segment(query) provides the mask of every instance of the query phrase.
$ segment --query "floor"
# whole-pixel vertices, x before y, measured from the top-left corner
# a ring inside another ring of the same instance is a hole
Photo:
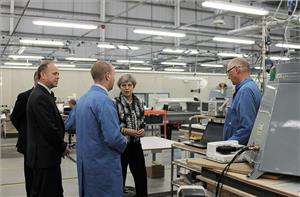
[[[23,155],[17,152],[15,146],[17,138],[9,138],[3,139],[2,137],[0,143],[1,147],[0,174],[0,196],[9,197],[20,197],[25,196],[25,191],[23,171]],[[160,162],[165,163],[165,174],[163,178],[148,178],[148,190],[149,196],[162,196],[166,197],[169,196],[170,190],[170,152],[167,151],[160,154],[157,154],[156,159]],[[69,158],[64,158],[61,165],[62,171],[64,194],[65,197],[73,197],[78,196],[77,174],[76,167],[76,163]],[[126,186],[134,186],[133,178],[129,170],[128,171]],[[145,154],[146,166],[151,162],[151,154],[146,152]],[[74,149],[70,156],[73,158],[76,158],[75,150]]]

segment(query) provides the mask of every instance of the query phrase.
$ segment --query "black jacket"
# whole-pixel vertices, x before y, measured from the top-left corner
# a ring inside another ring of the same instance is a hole
[[[16,143],[17,151],[23,154],[27,153],[26,152],[26,148],[27,140],[26,141],[27,135],[27,127],[26,108],[27,102],[31,92],[34,89],[32,88],[28,90],[19,94],[17,97],[17,99],[12,113],[10,118],[11,118],[12,123],[17,130],[19,135],[18,138],[17,145]]]
[[[33,89],[31,94],[28,100],[27,107],[27,159],[26,161],[28,166],[34,168],[47,168],[52,167],[56,165],[60,165],[62,155],[66,148],[66,144],[64,141],[64,130],[65,132],[64,124],[56,105],[54,97],[41,85],[37,84],[37,86]]]

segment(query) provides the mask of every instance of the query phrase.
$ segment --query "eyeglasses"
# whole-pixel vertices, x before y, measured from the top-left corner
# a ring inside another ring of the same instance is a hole
[[[236,66],[235,66],[234,66],[225,72],[228,74],[232,69],[236,68]]]

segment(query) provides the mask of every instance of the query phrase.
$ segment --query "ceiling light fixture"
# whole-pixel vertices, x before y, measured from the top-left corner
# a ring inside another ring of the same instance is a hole
[[[218,64],[207,64],[203,63],[205,64],[200,64],[200,66],[205,67],[216,67],[217,68],[224,67],[224,65]]]
[[[232,43],[241,44],[254,44],[255,42],[254,40],[240,39],[225,37],[219,37],[217,36],[213,38],[213,41],[224,42]]]
[[[24,47],[20,47],[20,48],[17,52],[18,55],[20,55],[25,51],[26,47],[22,46]]]
[[[144,63],[144,61],[138,60],[116,60],[116,62],[121,63],[129,63],[136,64],[140,64]]]
[[[153,69],[151,68],[153,67],[129,67],[130,70],[148,70],[148,71]]]
[[[118,48],[124,50],[129,50],[129,47],[124,45],[118,45]]]
[[[139,48],[140,47],[133,46],[119,45],[118,44],[118,48],[124,50],[138,50]]]
[[[225,53],[221,52],[223,53],[217,53],[218,56],[225,57],[247,57],[249,56],[245,54],[233,53]]]
[[[161,62],[161,64],[166,65],[177,65],[186,66],[186,63],[182,62]]]
[[[27,39],[24,39],[20,40],[21,43],[26,44],[40,45],[55,46],[64,46],[64,43],[60,41],[44,40],[33,40]]]
[[[175,68],[165,68],[164,71],[177,72],[183,72],[184,70],[185,69]]]
[[[290,44],[278,43],[274,46],[282,48],[287,48],[300,49],[300,44]]]
[[[194,54],[198,54],[199,52],[199,51],[194,49],[190,49],[188,50],[187,50],[183,53],[194,55]]]
[[[257,15],[264,16],[269,14],[269,11],[261,8],[250,6],[238,4],[227,2],[209,1],[204,1],[203,3],[202,1],[202,6],[205,7],[212,8],[220,10],[232,11],[235,12],[244,13],[252,15]]]
[[[97,45],[98,48],[102,48],[111,49],[115,49],[116,47],[114,45],[105,43],[101,43]]]
[[[74,61],[96,61],[99,59],[93,58],[86,58],[72,57],[66,57],[65,60]]]
[[[258,70],[262,70],[264,68],[260,67],[253,67]]]
[[[33,63],[21,62],[5,62],[4,65],[8,65],[21,66],[31,66],[32,64]]]
[[[138,50],[140,48],[136,46],[130,46],[128,47],[132,50]]]
[[[161,36],[174,37],[184,37],[187,35],[184,33],[175,32],[167,31],[154,30],[146,29],[134,29],[133,32],[136,33],[140,34],[153,35]]]
[[[271,60],[275,60],[288,61],[291,59],[287,57],[273,56],[271,56],[270,58]]]
[[[72,68],[77,66],[74,64],[63,64],[57,63],[56,65],[56,63],[54,64],[58,67],[71,67]]]
[[[174,53],[179,54],[184,52],[186,50],[180,49],[173,49],[168,48],[161,50],[166,53]]]
[[[10,55],[7,57],[14,59],[35,59],[39,60],[45,58],[42,56],[33,56],[19,55]]]
[[[96,25],[86,24],[74,23],[62,22],[50,21],[36,20],[32,22],[35,25],[44,26],[57,27],[68,28],[83,29],[87,29],[91,30],[93,29],[97,29],[97,27]]]

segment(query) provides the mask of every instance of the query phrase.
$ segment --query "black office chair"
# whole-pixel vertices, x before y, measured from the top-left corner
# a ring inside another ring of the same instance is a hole
[[[68,133],[68,146],[69,148],[73,148],[77,145],[76,144],[75,142],[72,142],[72,138],[76,133],[77,132],[73,129],[68,129],[70,130],[66,130],[66,133]]]

